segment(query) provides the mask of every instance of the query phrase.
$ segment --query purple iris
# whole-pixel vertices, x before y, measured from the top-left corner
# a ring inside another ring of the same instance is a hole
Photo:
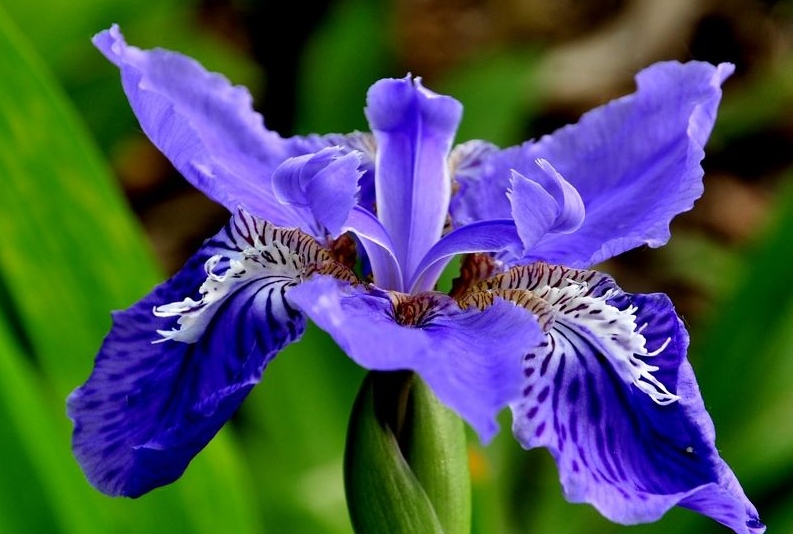
[[[513,434],[525,448],[547,447],[557,462],[565,495],[572,502],[589,502],[612,521],[629,524],[656,520],[675,504],[698,511],[743,534],[763,532],[756,510],[715,448],[714,430],[686,356],[688,334],[665,294],[626,294],[607,276],[587,268],[637,245],[661,246],[669,239],[670,218],[690,208],[703,191],[701,161],[730,65],[659,63],[638,74],[638,91],[586,114],[579,123],[537,140],[504,150],[477,140],[451,148],[463,109],[457,100],[430,92],[415,78],[380,80],[369,89],[366,111],[372,133],[283,138],[265,128],[246,91],[182,55],[162,50],[143,51],[127,45],[116,26],[95,36],[94,43],[120,69],[124,89],[145,133],[192,184],[233,213],[229,223],[188,261],[182,270],[127,310],[114,313],[112,327],[97,356],[93,373],[68,399],[68,413],[74,423],[73,449],[90,482],[107,494],[135,497],[175,480],[239,406],[277,352],[302,336],[307,316],[334,338],[352,359],[368,370],[412,370],[487,443],[497,431],[496,414],[507,406],[513,411]],[[463,255],[461,271],[449,295],[434,290],[439,275],[455,255]]]

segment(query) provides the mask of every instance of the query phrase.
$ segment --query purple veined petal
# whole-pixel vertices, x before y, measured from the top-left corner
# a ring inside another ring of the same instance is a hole
[[[537,244],[526,259],[582,267],[588,266],[640,245],[661,246],[669,240],[669,223],[674,216],[690,209],[702,192],[702,169],[703,149],[715,121],[723,81],[733,72],[733,66],[728,64],[716,66],[699,62],[684,63],[666,62],[653,65],[637,75],[637,92],[588,112],[577,124],[565,127],[539,140],[484,156],[477,177],[462,177],[459,197],[452,202],[462,223],[470,217],[493,218],[508,216],[509,204],[499,200],[508,187],[511,169],[525,175],[538,158],[546,159],[579,193],[586,209],[586,218],[576,232],[549,234]],[[480,198],[491,199],[481,207],[487,211],[475,211]]]
[[[274,240],[279,236],[291,236],[295,231],[277,231],[245,214],[238,214],[185,265],[177,274],[127,310],[113,313],[113,325],[98,353],[92,373],[85,384],[74,391],[67,400],[68,414],[74,423],[73,452],[90,482],[106,494],[136,497],[179,478],[192,459],[221,428],[260,379],[265,366],[285,346],[301,337],[305,324],[304,316],[285,301],[284,294],[296,283],[299,268],[293,255],[284,253],[290,243]]]
[[[715,432],[712,421],[706,411],[693,371],[688,361],[684,361],[679,370],[679,387],[678,392],[685,401],[686,409],[693,417],[700,416],[700,423],[703,434],[711,448],[706,450],[712,458],[717,476],[714,481],[691,492],[677,504],[712,518],[741,534],[762,534],[767,529],[760,519],[756,509],[746,496],[735,475],[726,462],[718,456],[718,451],[713,445],[715,441]]]
[[[358,183],[361,173],[358,168],[362,155],[356,151],[345,153],[341,147],[327,147],[314,154],[308,154],[288,159],[277,168],[273,174],[273,191],[279,201],[294,208],[296,216],[294,221],[288,226],[296,226],[318,239],[324,239],[328,234],[334,238],[339,236],[351,210],[357,203]]]
[[[444,268],[453,257],[459,254],[483,252],[497,252],[509,250],[512,256],[518,254],[522,248],[521,240],[514,221],[506,219],[475,222],[457,229],[442,237],[427,253],[417,268],[409,286],[411,293],[415,293],[432,290]]]
[[[355,234],[360,240],[365,250],[373,272],[375,282],[379,287],[391,290],[400,291],[404,290],[402,273],[393,244],[387,232],[375,215],[359,206],[355,206],[350,212],[348,218],[343,227],[343,231],[349,231]]]
[[[303,311],[321,328],[327,331],[351,358],[366,369],[383,371],[410,370],[419,374],[442,402],[456,412],[476,430],[483,442],[489,441],[497,431],[496,414],[520,393],[521,371],[521,358],[527,343],[536,343],[542,336],[537,320],[527,311],[509,302],[497,299],[494,305],[482,311],[475,309],[460,310],[454,299],[439,293],[410,296],[401,294],[413,308],[414,325],[403,325],[398,322],[401,317],[388,293],[352,286],[328,277],[315,277],[294,288],[287,297],[292,304]]]
[[[118,25],[94,36],[93,42],[102,53],[120,69],[124,90],[144,132],[190,183],[233,213],[240,205],[249,212],[280,225],[288,225],[289,221],[277,220],[283,208],[272,193],[271,174],[279,164],[289,157],[316,151],[314,144],[301,139],[283,139],[276,133],[266,129],[261,116],[252,109],[252,97],[245,88],[231,85],[223,76],[206,71],[197,61],[180,54],[160,49],[144,51],[127,45]]]
[[[403,79],[387,79],[376,82],[368,91],[366,113],[377,143],[376,166],[377,215],[391,237],[406,283],[423,256],[441,236],[446,221],[451,191],[451,182],[446,160],[462,113],[461,103],[449,97],[436,94],[422,87],[420,80],[407,77]]]
[[[557,462],[565,495],[571,502],[590,502],[608,519],[627,525],[657,520],[674,505],[689,507],[724,524],[740,534],[762,533],[758,515],[715,447],[715,435],[686,356],[689,336],[665,294],[633,295],[623,293],[610,278],[591,271],[575,271],[543,266],[543,275],[528,276],[536,282],[523,285],[548,299],[555,311],[555,321],[543,342],[528,352],[524,360],[523,400],[512,405],[514,434],[525,448],[547,447]],[[575,298],[559,298],[564,288],[583,289]],[[621,359],[614,352],[620,345],[624,347]]]

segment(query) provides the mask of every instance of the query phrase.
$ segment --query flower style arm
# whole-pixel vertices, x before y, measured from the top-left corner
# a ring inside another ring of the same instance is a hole
[[[505,252],[511,256],[518,255],[522,249],[521,239],[514,221],[510,219],[500,219],[474,222],[452,231],[436,243],[421,260],[409,285],[412,292],[428,291],[434,287],[442,271],[453,257],[461,254],[480,253],[484,252],[491,253]]]
[[[580,197],[573,187],[545,160],[537,160],[534,167],[528,169],[530,178],[512,170],[511,188],[505,193],[512,207],[510,218],[481,220],[462,225],[442,237],[424,256],[418,266],[408,287],[413,291],[424,291],[432,289],[442,270],[454,255],[474,253],[491,253],[498,257],[516,258],[524,256],[541,238],[550,232],[569,233],[575,231],[585,218],[584,208]]]
[[[337,238],[346,230],[345,225],[350,213],[357,204],[358,182],[362,174],[359,170],[362,154],[357,151],[345,152],[340,146],[325,147],[316,153],[290,158],[276,168],[273,174],[273,190],[283,212],[280,218],[289,222],[289,226],[295,226],[318,239]]]
[[[360,241],[365,251],[376,282],[379,286],[393,289],[399,291],[404,290],[403,274],[401,266],[398,261],[393,242],[385,229],[375,215],[360,206],[355,206],[349,213],[344,229],[354,234]]]
[[[579,229],[586,217],[582,199],[578,193],[555,169],[547,160],[537,159],[534,166],[526,170],[532,172],[526,176],[514,170],[511,171],[510,189],[506,192],[511,205],[511,212],[523,244],[522,256],[527,255],[547,234],[569,234]]]

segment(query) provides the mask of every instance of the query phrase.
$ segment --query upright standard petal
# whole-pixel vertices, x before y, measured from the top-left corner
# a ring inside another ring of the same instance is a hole
[[[512,406],[515,436],[525,448],[547,447],[557,462],[566,498],[574,502],[589,502],[612,521],[627,524],[654,521],[674,505],[688,506],[721,522],[740,534],[754,534],[762,531],[756,511],[715,448],[713,426],[703,404],[691,367],[685,357],[689,337],[665,295],[631,295],[622,292],[609,277],[590,271],[578,271],[541,264],[513,270],[499,278],[502,283],[527,289],[549,301],[554,319],[543,342],[535,346],[525,357],[523,399]]]
[[[447,159],[462,112],[461,103],[449,97],[438,95],[424,88],[418,79],[407,78],[399,80],[394,79],[380,80],[369,89],[366,114],[377,143],[375,178],[377,197],[377,214],[393,241],[398,259],[403,269],[405,286],[422,257],[441,236],[446,222],[451,188]]]
[[[278,218],[282,208],[272,192],[271,175],[275,168],[288,157],[319,150],[320,140],[284,139],[264,126],[262,117],[252,109],[252,97],[245,88],[231,85],[223,76],[208,72],[196,61],[180,54],[160,49],[144,51],[127,44],[116,25],[98,34],[92,40],[103,54],[120,69],[124,90],[144,132],[155,145],[193,185],[233,213],[240,205],[249,212],[279,225],[288,225],[290,221],[283,221]]]
[[[539,140],[502,151],[482,154],[477,174],[463,173],[458,177],[460,196],[453,202],[456,224],[465,223],[473,217],[496,218],[507,216],[511,207],[504,197],[513,170],[523,174],[539,157],[546,160],[580,193],[587,217],[574,233],[551,233],[537,243],[527,258],[578,267],[591,265],[642,244],[661,246],[669,240],[669,223],[674,216],[690,209],[702,192],[702,169],[703,149],[714,123],[721,94],[720,84],[734,71],[732,65],[724,64],[718,66],[697,62],[685,63],[668,62],[653,65],[637,75],[637,92],[589,112],[577,124],[565,127]]]
[[[414,295],[391,293],[354,286],[326,277],[316,277],[294,288],[287,297],[292,304],[303,311],[321,328],[327,331],[350,357],[365,369],[385,371],[406,370],[416,371],[430,387],[439,400],[452,409],[476,430],[483,441],[489,441],[497,431],[496,414],[519,395],[521,379],[521,357],[526,347],[537,343],[542,336],[537,320],[531,313],[509,302],[498,299],[489,307],[482,311],[475,308],[463,309],[451,298],[439,293],[425,293]]]
[[[93,372],[85,384],[73,392],[68,399],[68,413],[74,424],[73,451],[91,483],[107,494],[135,497],[178,478],[193,458],[233,414],[252,387],[258,382],[267,363],[286,345],[298,339],[304,330],[305,318],[284,299],[288,289],[298,283],[307,263],[324,259],[312,239],[294,230],[280,229],[240,212],[174,276],[128,310],[114,313],[113,326],[97,356]]]

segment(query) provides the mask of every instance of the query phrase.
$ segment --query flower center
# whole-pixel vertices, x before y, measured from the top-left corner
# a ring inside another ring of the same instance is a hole
[[[444,304],[443,300],[446,296],[440,293],[433,293],[427,292],[414,295],[396,292],[389,292],[389,297],[393,306],[394,319],[399,325],[410,327],[420,327],[429,322],[435,317],[440,308]]]

